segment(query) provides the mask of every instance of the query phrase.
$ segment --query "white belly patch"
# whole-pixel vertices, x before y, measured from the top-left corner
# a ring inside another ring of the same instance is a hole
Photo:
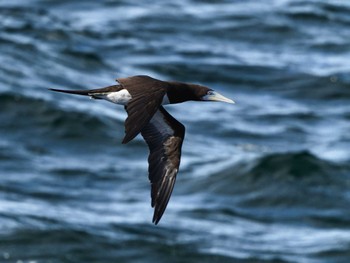
[[[115,92],[111,92],[105,95],[101,96],[98,96],[101,98],[116,104],[125,105],[129,102],[132,98],[131,94],[125,89]],[[162,103],[162,105],[165,105],[170,103],[168,98],[166,94],[163,98]]]
[[[108,93],[104,98],[105,99],[113,103],[117,104],[126,105],[132,97],[131,96],[129,92],[125,89],[115,92]]]

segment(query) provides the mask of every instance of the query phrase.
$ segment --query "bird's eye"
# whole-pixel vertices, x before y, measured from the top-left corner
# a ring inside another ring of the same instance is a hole
[[[209,90],[207,93],[207,95],[213,95],[214,94],[213,91]]]

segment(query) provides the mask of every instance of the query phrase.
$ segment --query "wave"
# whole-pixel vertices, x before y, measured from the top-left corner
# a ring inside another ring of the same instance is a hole
[[[297,151],[299,152],[275,153],[263,156],[256,159],[239,163],[215,174],[211,175],[206,184],[212,185],[216,192],[227,192],[235,194],[237,189],[240,193],[244,188],[248,191],[260,188],[268,187],[275,185],[301,184],[306,187],[320,186],[327,187],[332,185],[337,186],[342,186],[343,180],[349,179],[350,167],[344,164],[337,164],[317,157],[308,151]]]
[[[350,7],[346,4],[342,4],[341,2],[335,3],[317,1],[313,2],[297,1],[293,1],[288,4],[289,6],[286,13],[292,18],[296,20],[307,21],[311,21],[315,23],[325,23],[331,21],[335,21],[347,24],[349,23],[348,15],[350,11]]]
[[[307,151],[299,151],[301,152],[283,153],[276,153],[263,156],[254,160],[239,163],[220,172],[212,175],[208,178],[201,180],[197,186],[201,189],[205,189],[216,194],[227,195],[236,198],[246,206],[268,206],[309,205],[314,208],[325,208],[331,204],[337,206],[346,201],[346,185],[350,178],[350,166],[343,164],[336,164],[319,158]],[[339,193],[338,198],[329,198],[331,193]]]
[[[325,99],[332,100],[346,100],[350,99],[349,79],[346,72],[341,71],[319,76],[317,75],[294,72],[283,71],[277,78],[269,76],[271,82],[264,82],[260,83],[262,90],[272,90],[288,97],[295,99],[312,99],[321,100]]]
[[[219,213],[227,218],[238,217],[249,218],[250,220],[288,222],[301,222],[312,225],[318,224],[341,227],[350,224],[348,210],[349,196],[347,195],[350,179],[350,166],[346,164],[336,164],[319,158],[307,151],[269,154],[253,160],[241,162],[211,176],[196,181],[196,186],[190,188],[191,194],[195,193],[205,200],[190,213],[194,216],[203,215],[215,215]]]
[[[76,110],[59,108],[51,102],[45,100],[12,93],[2,93],[0,97],[0,102],[2,109],[0,116],[2,123],[7,126],[7,130],[17,134],[22,133],[22,138],[27,138],[32,136],[40,138],[42,136],[49,138],[57,138],[66,139],[73,138],[77,140],[83,140],[90,139],[97,140],[102,137],[103,138],[112,136],[108,131],[112,129],[110,125],[114,124],[115,120],[111,120],[105,116],[101,117],[96,115],[93,115],[89,112],[83,112]],[[113,131],[118,129],[113,127]]]

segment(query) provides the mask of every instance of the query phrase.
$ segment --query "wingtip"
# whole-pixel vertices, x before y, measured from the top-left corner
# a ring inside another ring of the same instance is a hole
[[[158,225],[159,222],[161,218],[161,216],[159,217],[158,215],[154,214],[152,221],[152,223],[155,223],[153,224]]]
[[[130,139],[125,136],[122,141],[122,144],[126,144],[132,139]]]
[[[122,144],[126,144],[132,140],[138,135],[136,134],[126,134],[122,141]]]
[[[160,207],[156,205],[154,206],[155,210],[153,216],[152,223],[154,223],[155,225],[159,225],[158,224],[162,218],[164,214],[166,206],[162,209],[158,208]]]

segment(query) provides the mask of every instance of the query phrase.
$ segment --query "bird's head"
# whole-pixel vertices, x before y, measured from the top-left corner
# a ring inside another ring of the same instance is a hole
[[[210,89],[201,97],[201,101],[211,101],[224,102],[233,104],[236,103],[232,100],[211,89]]]
[[[209,88],[204,86],[198,85],[192,85],[192,88],[195,94],[195,100],[200,101],[214,101],[230,103],[235,103],[234,101],[230,99],[225,97],[212,89]]]
[[[234,101],[230,99],[223,96],[214,90],[204,86],[196,84],[183,83],[179,82],[169,82],[168,96],[170,103],[180,103],[186,101],[218,101],[230,103],[234,103]]]

